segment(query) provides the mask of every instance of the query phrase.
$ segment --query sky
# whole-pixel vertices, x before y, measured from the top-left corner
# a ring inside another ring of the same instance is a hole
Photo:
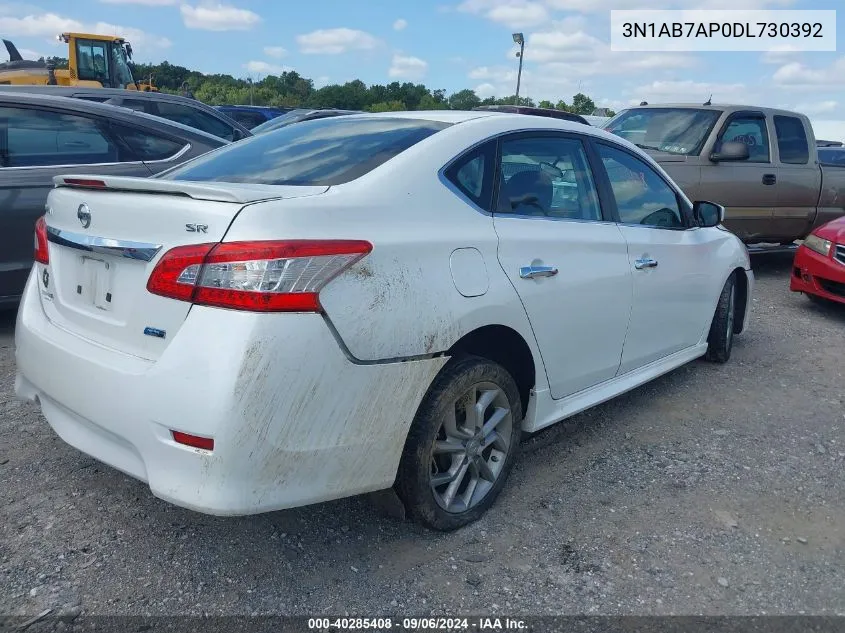
[[[818,138],[845,140],[845,4],[840,0],[319,0],[75,0],[74,4],[50,0],[17,3],[0,2],[0,37],[13,40],[25,57],[65,54],[54,36],[66,30],[123,35],[132,42],[137,62],[169,62],[204,72],[256,78],[292,69],[322,85],[360,79],[369,84],[408,80],[451,92],[472,87],[481,97],[510,95],[515,91],[518,63],[511,34],[521,30],[526,40],[520,95],[557,102],[581,91],[591,96],[598,105],[618,109],[641,102],[704,102],[712,94],[714,103],[739,103],[795,109],[811,117]],[[791,53],[732,52],[684,53],[672,52],[632,53],[610,51],[609,9],[834,9],[839,8],[837,52]]]

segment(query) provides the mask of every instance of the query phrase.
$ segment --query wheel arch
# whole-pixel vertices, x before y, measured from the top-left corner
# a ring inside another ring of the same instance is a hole
[[[537,378],[537,363],[528,343],[520,333],[508,326],[494,324],[480,327],[465,334],[446,351],[445,355],[450,356],[469,354],[485,358],[501,365],[510,373],[518,387],[524,416],[527,412],[532,390],[535,386]]]

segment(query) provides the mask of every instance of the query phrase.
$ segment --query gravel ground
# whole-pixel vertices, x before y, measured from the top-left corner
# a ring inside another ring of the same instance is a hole
[[[787,290],[791,257],[770,255],[754,260],[758,283],[751,330],[737,339],[733,358],[725,367],[699,361],[531,438],[498,504],[477,524],[451,535],[435,534],[387,515],[369,498],[357,498],[249,518],[217,519],[174,507],[152,497],[145,485],[96,462],[59,441],[34,407],[14,401],[13,314],[0,318],[0,614],[35,615],[49,608],[93,615],[158,614],[440,614],[505,612],[509,614],[845,614],[845,414],[843,380],[845,308],[819,308]]]

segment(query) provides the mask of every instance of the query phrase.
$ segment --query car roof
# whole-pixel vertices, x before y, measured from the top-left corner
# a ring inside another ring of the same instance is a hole
[[[226,143],[223,139],[195,128],[173,121],[124,107],[54,95],[40,94],[35,94],[24,91],[0,91],[0,105],[13,108],[16,104],[25,105],[38,105],[61,108],[70,111],[116,119],[129,123],[140,121],[150,127],[154,127],[164,131],[180,131],[182,136],[187,135],[217,142],[222,144]]]
[[[624,111],[631,111],[641,109],[661,109],[665,108],[711,110],[721,112],[726,110],[737,111],[756,111],[770,114],[771,115],[782,115],[796,117],[803,117],[804,115],[794,111],[749,104],[729,104],[725,103],[707,104],[685,103],[672,103],[648,104],[642,105],[635,105],[625,108]]]

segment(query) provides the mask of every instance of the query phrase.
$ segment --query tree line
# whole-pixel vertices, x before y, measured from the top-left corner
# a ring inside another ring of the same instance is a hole
[[[132,68],[136,81],[151,81],[163,92],[178,93],[186,82],[196,99],[212,105],[249,104],[272,106],[316,108],[333,108],[379,112],[389,111],[446,109],[465,110],[484,105],[509,105],[518,103],[515,95],[481,98],[471,89],[465,89],[449,94],[444,89],[431,89],[424,85],[410,82],[368,85],[359,79],[341,84],[332,84],[316,88],[313,80],[302,76],[295,71],[284,72],[279,75],[269,75],[257,81],[234,77],[227,74],[206,74],[164,61],[159,64],[133,64]],[[519,105],[553,108],[573,113],[591,115],[596,108],[594,101],[585,94],[577,93],[569,103],[562,99],[554,103],[546,99],[537,103],[529,97],[519,97]],[[58,68],[67,68],[67,59],[57,57],[48,58]],[[608,116],[613,116],[613,111],[607,111]]]

